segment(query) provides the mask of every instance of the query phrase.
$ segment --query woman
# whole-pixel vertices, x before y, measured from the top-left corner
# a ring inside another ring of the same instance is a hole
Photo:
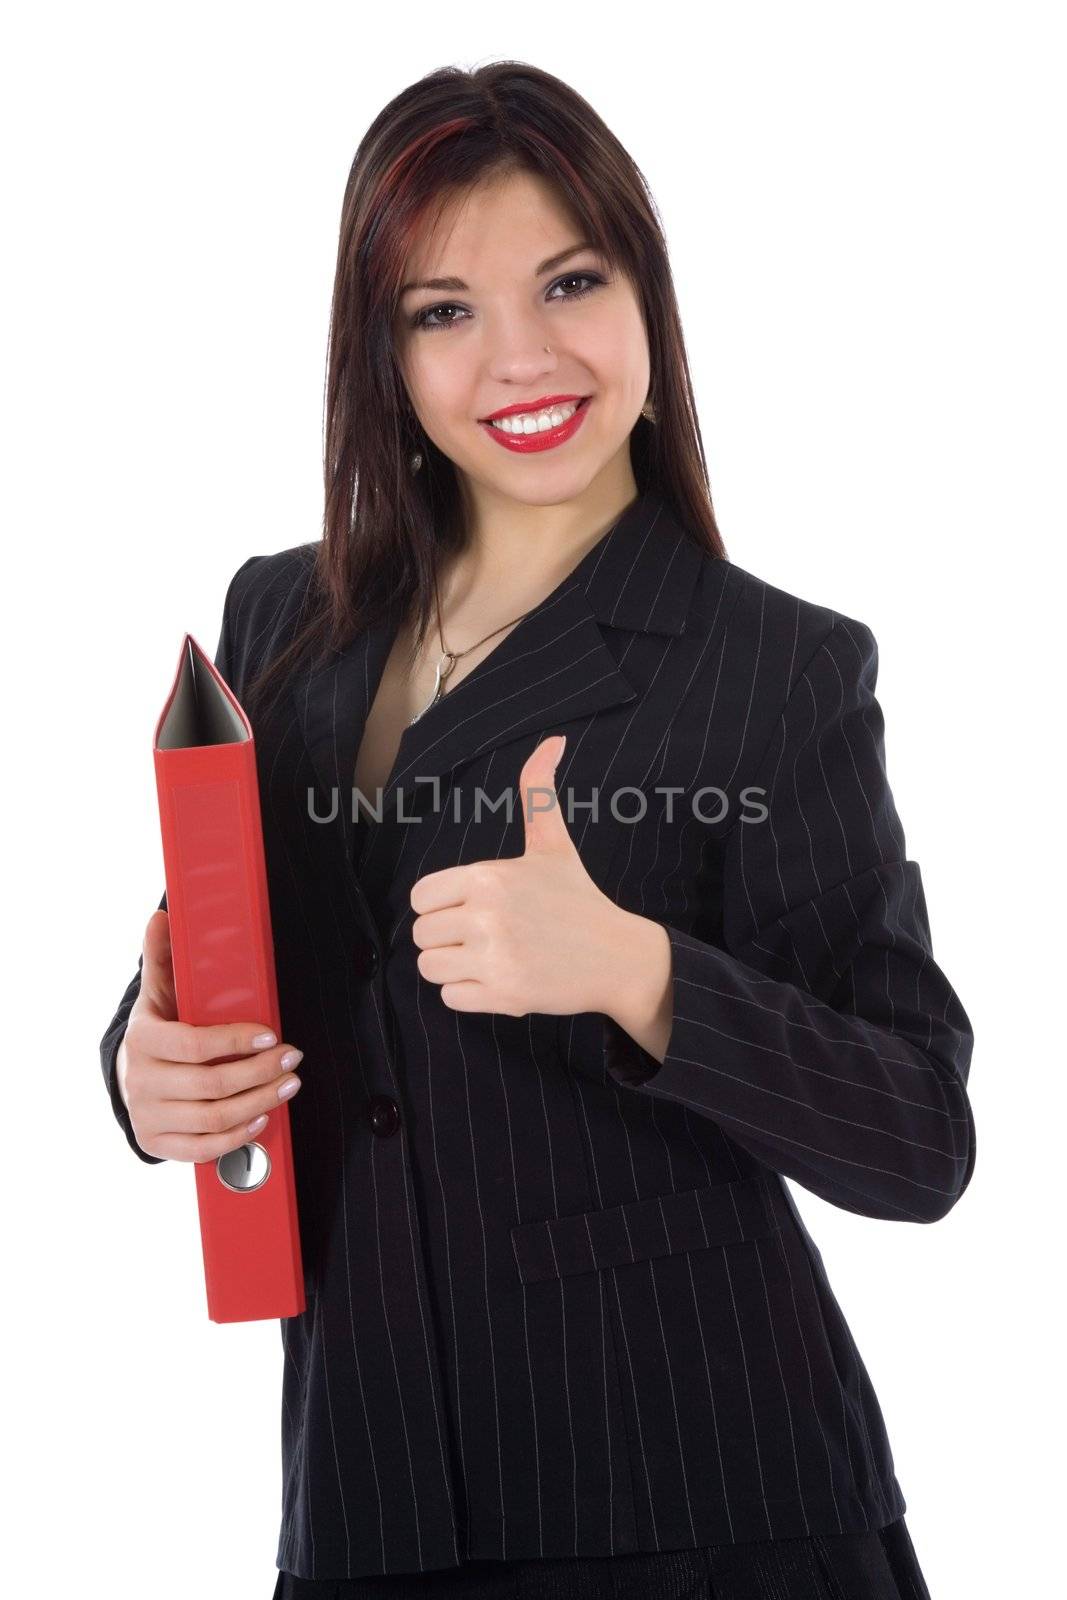
[[[324,540],[245,561],[227,593],[217,663],[254,718],[284,1041],[255,1042],[257,1019],[242,1021],[245,1059],[212,1069],[232,1040],[175,1022],[164,914],[153,913],[137,972],[100,1046],[116,1114],[143,1160],[210,1160],[245,1143],[290,1084],[307,1311],[283,1322],[283,1505],[276,1598],[416,1594],[926,1596],[876,1395],[784,1177],[861,1216],[929,1223],[958,1201],[973,1172],[969,1020],[932,954],[923,890],[886,782],[874,636],[862,622],[778,589],[727,561],[714,518],[664,241],[637,168],[589,106],[555,77],[507,62],[430,74],[384,108],[357,152],[345,198],[330,335]]]

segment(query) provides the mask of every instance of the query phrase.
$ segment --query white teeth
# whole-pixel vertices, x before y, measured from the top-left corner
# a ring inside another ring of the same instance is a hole
[[[533,413],[515,415],[494,420],[492,425],[510,434],[529,434],[546,431],[561,424],[573,415],[578,408],[578,403],[566,403]]]

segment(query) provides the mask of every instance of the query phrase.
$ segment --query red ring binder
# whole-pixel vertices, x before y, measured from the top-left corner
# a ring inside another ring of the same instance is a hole
[[[227,682],[191,634],[184,637],[174,682],[157,724],[153,744],[177,1007],[180,1020],[196,1025],[262,1020],[282,1039],[253,732],[249,719]],[[279,1102],[263,1131],[239,1150],[195,1166],[208,1313],[212,1321],[229,1322],[291,1317],[306,1309],[288,1102]]]

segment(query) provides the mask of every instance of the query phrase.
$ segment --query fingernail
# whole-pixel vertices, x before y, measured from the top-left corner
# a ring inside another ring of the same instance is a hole
[[[274,1045],[278,1042],[275,1034],[268,1031],[257,1035],[253,1038],[252,1043],[253,1048],[257,1049],[268,1048]]]
[[[295,1068],[303,1058],[303,1052],[299,1049],[294,1048],[286,1052],[280,1060],[280,1066],[282,1070],[290,1070]]]
[[[301,1086],[301,1080],[295,1077],[288,1080],[279,1087],[278,1094],[279,1100],[286,1100],[292,1097]]]
[[[247,1129],[248,1133],[254,1135],[260,1132],[266,1125],[269,1117],[265,1114],[258,1117],[248,1125]]]

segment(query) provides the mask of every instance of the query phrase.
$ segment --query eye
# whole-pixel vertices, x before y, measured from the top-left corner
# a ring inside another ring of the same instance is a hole
[[[453,327],[468,314],[463,307],[453,302],[443,302],[420,309],[411,319],[410,326],[415,329],[437,330]],[[605,280],[594,272],[578,272],[568,274],[554,281],[548,292],[551,298],[558,300],[577,300],[603,286]],[[553,291],[565,285],[579,283],[587,285],[556,296]],[[458,316],[445,316],[443,320],[436,320],[447,313],[458,313]]]
[[[442,303],[424,308],[413,316],[411,323],[412,328],[425,328],[430,329],[453,327],[457,319],[450,319],[444,322],[430,321],[439,313],[449,311],[462,311],[462,308],[452,303]]]
[[[603,286],[604,280],[597,274],[590,272],[578,272],[569,274],[559,279],[552,285],[553,289],[567,283],[586,282],[589,287],[579,289],[571,293],[560,296],[559,298],[573,300],[578,299],[592,292],[595,288]]]

